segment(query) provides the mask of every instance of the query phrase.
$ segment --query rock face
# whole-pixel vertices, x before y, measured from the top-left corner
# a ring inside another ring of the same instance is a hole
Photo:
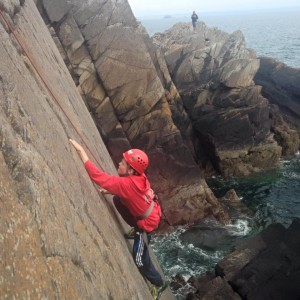
[[[211,29],[207,28],[204,23],[199,22],[195,33],[191,34],[190,25],[184,23],[175,25],[164,33],[154,35],[154,42],[162,48],[172,78],[182,97],[184,105],[190,117],[198,139],[196,146],[196,151],[199,160],[204,166],[210,161],[216,170],[225,176],[240,175],[245,175],[266,169],[270,166],[275,166],[281,154],[281,149],[277,144],[270,131],[271,127],[269,101],[261,95],[261,87],[254,84],[253,78],[259,68],[259,61],[255,56],[254,52],[245,48],[243,35],[239,30],[230,35],[215,28]]]
[[[0,16],[0,204],[0,299],[152,299],[147,286],[132,260],[130,247],[123,238],[124,224],[115,214],[110,201],[99,194],[87,175],[78,156],[67,140],[71,137],[80,141],[79,137],[61,109],[62,108],[101,163],[101,168],[112,174],[117,174],[112,161],[88,111],[49,33],[32,0],[27,0],[23,6],[17,1],[1,1],[0,6],[1,11],[10,23],[48,85],[61,104],[60,108],[43,83],[24,52],[20,47]],[[172,299],[171,295],[166,292],[163,299]]]
[[[183,108],[180,96],[170,77],[164,58],[159,49],[154,46],[145,31],[135,20],[127,1],[78,1],[44,0],[39,2],[40,10],[45,20],[54,30],[58,47],[65,56],[65,61],[85,99],[100,132],[115,162],[119,162],[123,152],[129,148],[140,148],[146,151],[150,158],[150,164],[148,175],[155,190],[159,194],[168,222],[174,225],[197,221],[212,214],[221,221],[227,220],[227,216],[208,187],[194,159],[191,124],[189,119]]]
[[[164,42],[169,48],[162,46],[162,39],[151,40],[134,18],[127,1],[49,0],[36,1],[40,14],[32,0],[0,0],[0,10],[22,42],[23,49],[0,16],[0,206],[0,295],[5,298],[60,299],[151,299],[147,285],[134,265],[128,246],[123,238],[123,223],[116,215],[108,200],[99,194],[87,175],[77,154],[68,142],[70,137],[84,144],[93,160],[107,173],[116,174],[111,157],[117,162],[125,150],[132,147],[142,148],[149,154],[151,163],[148,175],[161,199],[168,221],[173,224],[191,223],[212,215],[221,221],[227,221],[228,215],[206,184],[200,168],[195,162],[195,157],[204,164],[208,158],[217,170],[226,175],[248,174],[277,163],[281,150],[269,132],[272,124],[276,136],[284,136],[285,130],[274,126],[275,120],[281,124],[274,105],[274,118],[270,119],[268,102],[260,93],[260,87],[254,85],[252,78],[260,65],[252,52],[244,48],[241,33],[227,35],[217,30],[208,30],[203,23],[196,35],[188,34],[184,24],[179,26],[177,41]],[[223,280],[224,290],[228,291],[228,284]],[[164,292],[164,299],[173,297]]]
[[[259,299],[288,299],[295,300],[300,298],[300,289],[299,284],[300,276],[299,272],[300,262],[299,248],[300,242],[300,219],[295,219],[288,229],[279,224],[272,224],[257,236],[243,243],[235,248],[234,251],[217,264],[214,278],[207,276],[193,281],[193,285],[198,288],[198,292],[193,295],[189,295],[188,299]],[[218,298],[222,291],[226,288],[222,298]]]
[[[272,111],[272,116],[273,122],[272,129],[275,134],[275,138],[283,148],[283,155],[293,155],[299,150],[300,144],[300,74],[300,70],[288,67],[282,63],[266,57],[260,57],[261,65],[254,79],[256,83],[262,86],[262,94],[269,99],[270,102],[274,104]]]

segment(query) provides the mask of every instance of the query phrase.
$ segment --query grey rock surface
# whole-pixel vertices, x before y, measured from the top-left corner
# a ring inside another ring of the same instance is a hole
[[[211,163],[216,170],[223,175],[230,176],[248,175],[277,165],[281,154],[281,150],[271,132],[271,124],[269,104],[268,100],[261,95],[261,87],[255,85],[253,79],[260,65],[253,51],[246,48],[243,35],[240,31],[229,34],[221,31],[216,28],[208,28],[200,21],[195,32],[191,32],[189,24],[185,23],[176,24],[170,29],[153,37],[154,42],[160,46],[165,55],[167,64],[173,80],[179,91],[188,114],[192,121],[198,141],[195,145],[199,160],[205,169],[206,163]]]
[[[271,112],[273,121],[272,129],[275,134],[275,138],[282,147],[284,156],[289,156],[293,155],[299,150],[300,144],[300,70],[286,66],[286,65],[271,58],[265,57],[260,57],[261,62],[260,67],[254,79],[256,83],[262,86],[262,93],[273,105]]]
[[[111,199],[102,197],[90,180],[76,152],[69,143],[70,136],[83,144],[74,128],[78,130],[103,169],[112,174],[117,174],[109,154],[63,60],[33,2],[28,0],[18,9],[13,9],[15,1],[9,3],[0,1],[1,12],[6,16],[47,85],[59,101],[60,106],[55,102],[23,50],[22,51],[0,15],[0,156],[0,299],[152,299],[145,281],[138,271],[131,256],[131,246],[124,240],[123,233],[127,228],[115,213],[111,205]],[[168,291],[163,299],[173,299]]]

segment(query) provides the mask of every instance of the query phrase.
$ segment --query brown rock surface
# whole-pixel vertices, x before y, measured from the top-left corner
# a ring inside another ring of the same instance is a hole
[[[0,299],[152,299],[147,286],[134,264],[127,244],[123,237],[123,224],[115,214],[109,201],[99,194],[87,175],[79,157],[69,143],[69,137],[80,139],[62,111],[54,101],[24,53],[19,47],[0,16],[0,147]],[[71,120],[100,162],[102,168],[111,173],[116,172],[105,146],[92,120],[56,47],[33,2],[29,0],[21,7],[18,1],[1,1],[0,7],[8,19],[52,91]],[[163,299],[172,299],[167,291]]]
[[[131,147],[144,149],[150,157],[150,165],[148,174],[155,190],[159,194],[169,223],[176,224],[191,223],[212,214],[217,218],[223,221],[227,218],[218,201],[208,187],[195,161],[191,139],[192,135],[191,123],[183,108],[180,96],[170,77],[163,55],[151,42],[145,31],[136,21],[127,2],[107,1],[100,1],[91,3],[87,1],[67,1],[68,5],[72,3],[72,8],[63,16],[59,13],[54,15],[51,6],[62,5],[60,0],[42,0],[44,12],[41,8],[45,21],[49,20],[58,36],[59,42],[67,55],[67,63],[72,70],[72,74],[87,102],[92,115],[113,159],[117,163],[125,150]]]
[[[174,46],[167,56],[167,66],[160,49],[151,43],[143,28],[136,21],[126,1],[36,0],[45,22],[50,26],[48,31],[32,1],[0,0],[0,7],[22,41],[27,51],[61,106],[57,105],[29,60],[0,17],[0,208],[0,295],[7,298],[124,299],[151,299],[147,286],[137,271],[122,235],[123,224],[115,214],[110,202],[97,192],[87,175],[77,154],[69,144],[69,136],[80,141],[74,126],[83,137],[104,170],[112,174],[116,173],[111,157],[118,162],[122,152],[130,147],[141,147],[149,153],[151,162],[149,176],[161,198],[168,221],[174,224],[193,222],[212,215],[224,222],[228,217],[207,185],[195,161],[192,143],[207,142],[206,153],[210,153],[216,169],[227,175],[248,174],[277,163],[280,151],[270,132],[269,106],[267,100],[261,96],[259,87],[254,85],[253,77],[258,67],[258,61],[250,50],[244,49],[242,35],[238,32],[229,36],[214,29],[206,37],[199,39],[192,35],[190,41]],[[190,113],[199,140],[195,142],[190,120],[184,110],[182,100]],[[194,54],[192,68],[185,60],[180,67],[177,60],[188,56]],[[285,137],[286,127],[277,127],[276,138]],[[174,84],[168,71],[168,67],[176,73]],[[201,128],[213,128],[212,132],[201,132]],[[167,291],[163,298],[173,298]],[[290,142],[295,136],[289,130]],[[228,287],[219,282],[221,290]],[[97,128],[105,141],[104,145]]]

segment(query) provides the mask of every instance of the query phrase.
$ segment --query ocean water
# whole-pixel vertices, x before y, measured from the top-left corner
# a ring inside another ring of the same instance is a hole
[[[208,220],[193,227],[179,227],[167,234],[161,234],[154,236],[152,243],[153,249],[163,269],[166,276],[171,283],[173,293],[177,299],[185,299],[187,293],[193,289],[188,285],[183,288],[178,288],[173,279],[177,274],[181,274],[187,280],[192,276],[198,276],[214,269],[216,263],[224,257],[236,243],[258,233],[272,223],[279,222],[288,227],[296,216],[300,219],[300,154],[296,153],[294,157],[288,160],[282,160],[279,168],[259,175],[243,178],[226,179],[219,177],[208,178],[207,182],[217,197],[222,197],[229,189],[234,188],[241,200],[250,209],[250,214],[237,216],[230,225],[224,226]],[[300,8],[281,12],[275,11],[253,12],[234,14],[202,15],[198,13],[199,18],[209,27],[217,27],[222,30],[230,33],[240,29],[245,37],[246,47],[254,49],[258,56],[264,55],[275,59],[295,68],[300,68]],[[178,22],[190,22],[190,16],[140,20],[150,35],[166,30]]]
[[[229,253],[231,248],[242,240],[250,237],[258,233],[270,224],[278,222],[288,227],[294,218],[300,218],[300,153],[297,153],[291,160],[282,160],[279,168],[258,175],[245,178],[226,179],[219,177],[208,178],[207,181],[216,196],[222,198],[229,189],[234,188],[241,201],[249,210],[249,214],[236,216],[230,224],[223,226],[211,220],[207,220],[202,223],[192,227],[185,226],[176,228],[174,231],[166,234],[158,234],[153,238],[152,245],[154,251],[162,267],[167,278],[171,283],[172,291],[178,300],[185,299],[188,292],[194,290],[188,285],[183,288],[177,289],[174,283],[174,278],[177,274],[181,274],[186,281],[192,276],[198,277],[208,271],[212,271],[217,263],[225,256]]]
[[[300,7],[290,10],[283,10],[279,11],[275,10],[241,12],[210,14],[204,14],[198,13],[199,19],[205,23],[208,27],[215,27],[226,32],[231,33],[237,30],[241,30],[244,34],[247,48],[255,49],[257,56],[268,56],[280,61],[291,67],[300,68]],[[182,22],[190,22],[190,14],[183,16],[176,16],[167,18],[145,19],[140,20],[148,32],[150,36],[157,32],[162,32],[172,27],[175,23]]]

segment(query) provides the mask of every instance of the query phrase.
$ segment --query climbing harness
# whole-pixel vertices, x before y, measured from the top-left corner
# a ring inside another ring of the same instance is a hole
[[[153,199],[148,209],[147,210],[142,216],[136,217],[137,220],[143,220],[147,218],[151,213],[153,209],[154,205],[155,200],[154,202]]]

